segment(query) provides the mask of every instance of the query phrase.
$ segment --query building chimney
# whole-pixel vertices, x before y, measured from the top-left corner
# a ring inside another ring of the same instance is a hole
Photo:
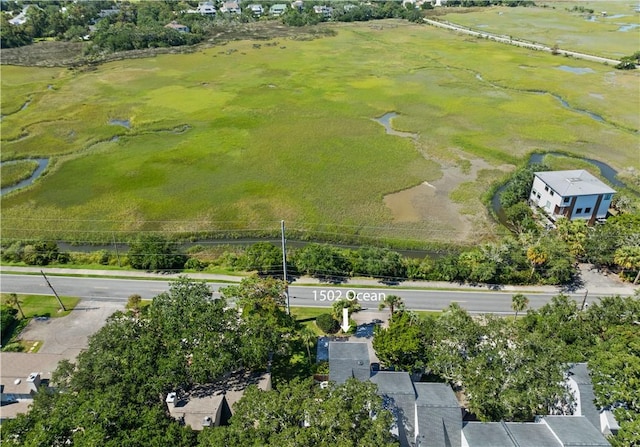
[[[175,408],[177,401],[177,396],[176,392],[169,392],[165,400],[169,409],[170,410],[174,408]]]
[[[41,380],[40,373],[36,372],[33,372],[28,375],[27,381],[28,387],[30,391],[37,392],[39,387],[41,383]]]

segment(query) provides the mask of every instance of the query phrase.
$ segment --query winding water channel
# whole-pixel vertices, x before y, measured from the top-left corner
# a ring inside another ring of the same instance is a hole
[[[22,162],[27,161],[37,161],[38,165],[30,177],[19,182],[13,185],[5,187],[0,190],[0,196],[4,195],[12,191],[31,185],[42,173],[46,168],[48,166],[49,160],[48,158],[34,158],[30,159],[15,160],[3,162],[0,165],[4,166],[4,165]]]

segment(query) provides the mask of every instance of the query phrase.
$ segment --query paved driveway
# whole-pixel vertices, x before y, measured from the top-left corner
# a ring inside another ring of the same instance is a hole
[[[28,325],[22,332],[20,338],[24,340],[37,340],[43,343],[38,352],[45,354],[59,354],[65,358],[74,359],[80,351],[87,347],[88,337],[98,331],[105,323],[107,318],[117,310],[124,310],[124,303],[87,300],[81,300],[73,311],[66,317],[43,320],[32,319]]]

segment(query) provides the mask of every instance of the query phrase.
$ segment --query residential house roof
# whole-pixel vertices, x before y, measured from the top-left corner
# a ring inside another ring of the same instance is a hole
[[[32,373],[38,373],[42,382],[50,379],[53,372],[57,367],[59,361],[68,357],[58,354],[21,353],[11,352],[1,352],[0,357],[0,385],[2,400],[2,405],[0,415],[2,419],[14,418],[20,413],[26,413],[32,400],[31,387],[27,380]]]
[[[546,416],[541,420],[548,425],[554,433],[557,438],[561,441],[563,446],[570,446],[593,447],[610,446],[610,444],[595,426],[584,417],[580,416]]]
[[[535,172],[534,174],[557,193],[563,197],[605,194],[617,192],[585,170],[567,170],[565,171],[551,171]]]
[[[407,372],[384,371],[380,371],[370,378],[370,381],[376,384],[378,388],[378,393],[383,399],[383,404],[385,408],[392,412],[396,420],[395,426],[391,431],[398,437],[401,446],[407,446],[412,445],[415,437],[416,427],[416,392],[410,376]]]
[[[462,433],[469,447],[514,447],[515,445],[506,428],[501,422],[490,422],[486,423],[480,422],[467,422],[462,429]]]
[[[575,415],[586,417],[599,431],[601,427],[600,418],[600,413],[596,407],[595,402],[595,396],[591,379],[586,363],[576,363],[569,370],[569,379],[575,383],[574,391],[577,387],[576,400],[577,406]]]
[[[166,402],[170,413],[172,417],[183,422],[195,430],[200,430],[208,426],[216,426],[226,423],[233,413],[233,408],[236,402],[240,400],[248,386],[255,385],[264,391],[271,390],[271,378],[270,374],[255,375],[245,371],[239,371],[226,378],[222,381],[210,384],[202,384],[197,386],[185,393],[180,394],[173,392],[167,395]]]
[[[370,368],[371,368],[368,348],[366,343],[350,342],[329,342],[329,380],[341,384],[345,382],[348,378],[354,377],[362,381],[368,380],[370,376]]]
[[[449,385],[444,383],[413,383],[417,394],[416,406],[418,431],[417,440],[421,447],[445,447],[461,445],[462,411],[453,391]]]
[[[504,425],[515,441],[514,445],[521,447],[561,447],[561,445],[550,429],[543,424],[537,423],[506,422]]]
[[[189,32],[189,27],[185,25],[177,23],[176,21],[172,21],[164,27],[174,29],[181,32]]]

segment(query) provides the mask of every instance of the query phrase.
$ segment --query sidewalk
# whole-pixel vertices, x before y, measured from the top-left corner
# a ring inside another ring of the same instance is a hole
[[[577,288],[569,290],[562,286],[512,285],[490,285],[484,284],[474,285],[440,281],[406,281],[391,284],[368,278],[351,278],[342,283],[332,285],[332,287],[351,286],[358,286],[378,288],[428,289],[482,291],[500,291],[512,293],[583,293],[587,291],[592,294],[603,295],[633,295],[636,289],[640,289],[640,285],[634,285],[623,282],[614,274],[607,275],[597,271],[590,264],[580,264],[582,284]],[[59,268],[4,266],[0,266],[0,273],[12,273],[29,274],[40,273],[41,270],[50,275],[69,276],[92,276],[143,279],[169,280],[185,275],[193,279],[209,281],[232,282],[239,282],[248,275],[228,275],[205,273],[158,273],[141,271],[121,270],[102,270]],[[293,280],[290,284],[297,286],[326,284],[315,278],[309,277],[300,277]]]

